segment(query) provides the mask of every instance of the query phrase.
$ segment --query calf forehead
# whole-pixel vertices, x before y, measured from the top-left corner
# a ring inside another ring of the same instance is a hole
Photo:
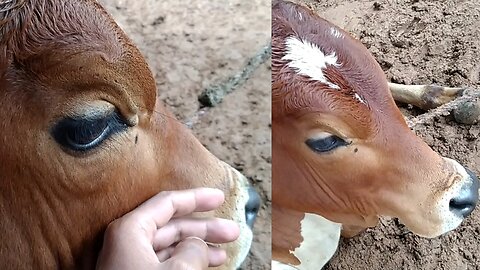
[[[44,0],[26,1],[16,0],[0,5],[0,91],[11,92],[10,99],[21,97],[20,91],[35,97],[35,104],[42,107],[51,107],[52,94],[59,98],[64,98],[69,95],[77,95],[84,90],[94,90],[99,93],[114,95],[129,94],[148,104],[140,104],[153,110],[156,92],[156,87],[150,72],[140,53],[100,5],[92,0]],[[44,98],[48,101],[41,104]]]
[[[20,62],[57,48],[67,46],[73,51],[80,49],[100,49],[111,54],[112,57],[121,55],[124,49],[119,41],[123,39],[123,34],[101,6],[94,1],[86,0],[39,0],[27,1],[18,0],[14,1],[7,1],[0,5],[0,44],[2,51],[9,59]]]
[[[283,99],[287,112],[314,108],[322,112],[344,112],[346,117],[354,115],[358,119],[367,119],[377,113],[375,109],[384,111],[392,109],[393,102],[389,94],[385,77],[380,67],[362,44],[353,38],[347,33],[321,18],[306,8],[287,2],[277,2],[274,6],[272,14],[273,50],[272,70],[274,99]]]

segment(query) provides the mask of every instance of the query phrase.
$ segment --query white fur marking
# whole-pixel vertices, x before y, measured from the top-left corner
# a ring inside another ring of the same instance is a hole
[[[305,216],[301,222],[301,234],[303,238],[303,242],[293,252],[296,258],[300,261],[300,265],[294,267],[298,269],[303,270],[320,269],[331,259],[337,248],[340,237],[341,228],[341,224],[329,221],[321,216],[309,213],[305,213]]]
[[[337,38],[343,38],[343,36],[341,32],[337,29],[335,27],[331,27],[330,30],[331,35]]]
[[[357,100],[364,104],[366,104],[365,100],[358,94],[356,93],[355,92],[354,96]]]
[[[287,65],[291,68],[295,69],[299,74],[307,76],[314,80],[319,81],[334,89],[341,89],[338,85],[328,81],[326,77],[324,76],[323,71],[329,64],[337,67],[341,65],[337,63],[337,58],[335,52],[329,55],[325,55],[318,46],[307,41],[302,41],[295,37],[291,36],[286,39],[285,42],[287,51],[285,56],[281,59],[290,61]]]

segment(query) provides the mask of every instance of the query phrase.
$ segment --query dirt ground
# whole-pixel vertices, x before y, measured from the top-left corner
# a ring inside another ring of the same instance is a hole
[[[316,10],[324,17],[349,31],[363,42],[381,65],[390,81],[405,84],[432,84],[468,87],[480,89],[480,37],[480,7],[477,1],[472,0],[452,1],[421,1],[417,0],[405,1],[357,1],[325,0],[319,1],[299,0]],[[376,227],[352,239],[342,239],[338,252],[325,269],[446,269],[450,270],[471,269],[480,269],[480,211],[478,207],[471,216],[465,220],[461,227],[435,239],[426,239],[415,236],[409,232],[396,219],[384,220]],[[480,128],[479,124],[470,126],[457,124],[450,116],[436,118],[424,125],[416,127],[417,134],[423,138],[433,149],[443,155],[457,160],[476,173],[480,174],[479,138]],[[404,114],[410,116],[417,115],[418,111],[402,105]]]
[[[186,1],[168,0],[164,1],[148,0],[135,1],[117,0],[99,0],[134,41],[143,53],[155,75],[160,96],[182,122],[188,124],[199,139],[212,153],[241,171],[250,179],[262,196],[264,203],[255,225],[254,242],[249,256],[244,265],[245,269],[269,269],[271,255],[270,248],[271,185],[270,100],[270,74],[269,63],[265,63],[256,70],[250,79],[225,98],[224,102],[213,108],[200,110],[198,97],[205,88],[219,83],[240,72],[249,58],[254,56],[270,39],[270,0],[243,1],[239,0],[215,1],[202,0]]]

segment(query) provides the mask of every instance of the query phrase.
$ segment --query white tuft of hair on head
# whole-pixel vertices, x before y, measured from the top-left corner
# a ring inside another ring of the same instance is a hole
[[[326,56],[318,46],[310,42],[298,39],[297,37],[292,36],[285,39],[286,51],[286,55],[281,59],[290,61],[286,64],[300,74],[325,84],[334,89],[340,89],[339,86],[327,80],[323,72],[324,69],[329,65],[337,67],[341,65],[337,63],[337,56],[334,52]]]

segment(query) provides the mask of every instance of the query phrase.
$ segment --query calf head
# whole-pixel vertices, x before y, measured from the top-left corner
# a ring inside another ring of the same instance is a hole
[[[273,206],[321,215],[331,220],[345,225],[364,227],[375,225],[379,215],[398,217],[412,232],[425,237],[435,237],[456,228],[475,206],[478,198],[478,181],[474,175],[455,161],[438,155],[409,129],[388,90],[387,81],[379,65],[363,45],[344,31],[322,19],[306,8],[287,2],[275,2],[272,17],[273,49],[272,72],[273,186]]]
[[[157,89],[152,75],[139,51],[105,11],[93,0],[23,1],[17,0],[0,4],[0,164],[0,229],[2,236],[0,247],[0,269],[53,268],[93,268],[100,247],[103,231],[109,222],[131,210],[160,191],[202,187],[220,188],[226,195],[226,202],[217,212],[208,214],[239,221],[242,233],[237,241],[226,246],[229,261],[224,269],[238,267],[248,252],[253,235],[246,222],[251,223],[258,208],[258,198],[252,193],[245,177],[207,151],[185,127],[175,119],[156,96]]]

